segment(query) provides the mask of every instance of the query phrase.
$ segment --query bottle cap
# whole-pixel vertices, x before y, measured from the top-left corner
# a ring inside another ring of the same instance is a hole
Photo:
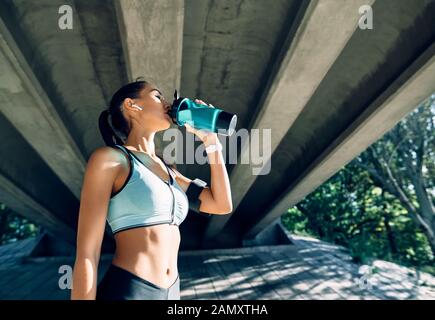
[[[225,130],[227,135],[230,136],[234,133],[237,122],[237,115],[229,113],[225,111],[221,111],[218,115],[218,116],[216,120],[216,130],[223,129]]]

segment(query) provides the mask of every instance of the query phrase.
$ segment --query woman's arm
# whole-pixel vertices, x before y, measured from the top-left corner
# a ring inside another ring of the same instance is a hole
[[[105,229],[105,222],[107,214],[108,204],[112,190],[113,183],[119,171],[120,166],[119,157],[115,150],[109,147],[102,147],[95,150],[89,159],[86,169],[82,188],[78,224],[76,258],[73,273],[73,286],[71,294],[71,299],[95,299],[96,295],[97,277],[97,273],[100,256],[101,247]]]
[[[199,209],[200,212],[212,214],[228,214],[232,212],[232,202],[230,186],[228,177],[225,166],[223,163],[223,157],[220,151],[214,151],[207,156],[210,158],[219,158],[212,164],[210,160],[211,174],[211,187],[207,186],[203,188],[199,195],[200,204]],[[184,176],[177,170],[171,168],[176,174],[176,178],[177,182],[186,193],[193,180]],[[196,208],[192,210],[198,211],[198,209]]]
[[[207,154],[209,160],[211,177],[210,184],[211,184],[210,188],[205,188],[201,193],[199,197],[201,201],[200,211],[211,213],[227,214],[232,212],[232,200],[230,184],[228,175],[222,153],[222,151],[217,150]],[[219,142],[216,134],[208,135],[206,139],[203,139],[204,147],[206,147],[212,144],[219,144]]]
[[[210,187],[205,187],[201,192],[199,196],[201,203],[198,211],[214,214],[228,214],[232,212],[232,200],[230,184],[228,175],[222,153],[222,151],[217,150],[207,154],[209,161],[211,173],[211,180]],[[208,132],[201,130],[197,130],[186,124],[187,131],[193,133],[199,137],[206,147],[212,144],[220,144],[216,133]],[[177,171],[177,181],[186,191],[192,180],[182,175]],[[208,105],[201,100],[194,100],[202,104]]]

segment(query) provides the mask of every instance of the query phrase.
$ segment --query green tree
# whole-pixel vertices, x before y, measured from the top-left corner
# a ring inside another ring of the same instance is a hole
[[[39,233],[40,229],[38,226],[31,222],[27,219],[14,212],[3,204],[0,203],[0,245],[6,244],[12,242],[34,236]]]
[[[282,216],[282,221],[291,231],[313,235],[324,240],[336,243],[347,247],[356,261],[363,262],[375,258],[379,258],[414,266],[424,266],[433,265],[435,248],[434,235],[435,226],[434,221],[435,150],[434,143],[435,95],[433,95],[381,139],[370,147],[308,196]]]
[[[399,123],[380,140],[371,146],[354,161],[358,165],[368,171],[375,184],[398,199],[403,207],[407,210],[408,214],[427,237],[433,253],[435,253],[435,214],[434,203],[435,171],[434,167],[435,159],[435,95],[432,95],[424,104]]]

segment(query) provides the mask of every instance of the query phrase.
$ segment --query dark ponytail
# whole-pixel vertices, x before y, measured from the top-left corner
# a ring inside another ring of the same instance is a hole
[[[129,134],[131,128],[128,122],[125,118],[122,112],[123,103],[126,98],[134,99],[139,98],[141,92],[148,84],[148,82],[143,80],[139,81],[141,77],[136,79],[136,81],[130,83],[117,90],[111,99],[109,108],[103,111],[100,115],[98,120],[99,122],[99,129],[106,146],[114,146],[115,143],[120,145],[124,144]]]
[[[114,146],[114,144],[120,144],[122,145],[124,143],[116,134],[110,125],[109,120],[109,118],[110,114],[108,109],[105,109],[100,115],[98,120],[99,122],[99,129],[104,141],[107,146]]]

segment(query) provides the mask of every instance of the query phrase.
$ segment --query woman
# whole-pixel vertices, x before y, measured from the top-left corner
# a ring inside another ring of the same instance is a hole
[[[177,266],[177,259],[180,240],[179,224],[185,219],[189,208],[211,214],[229,214],[232,210],[232,201],[229,181],[219,142],[215,133],[207,132],[186,126],[187,130],[198,136],[205,145],[211,169],[211,187],[198,179],[191,180],[169,166],[155,153],[154,140],[155,133],[170,128],[171,120],[168,113],[170,105],[155,86],[145,81],[135,81],[120,88],[112,97],[109,109],[102,112],[99,119],[101,132],[107,146],[97,148],[88,160],[82,188],[78,226],[76,259],[74,266],[71,299],[180,299],[179,276]],[[97,287],[97,272],[106,218],[114,234],[116,250],[110,267]],[[194,100],[205,105],[202,100]]]

